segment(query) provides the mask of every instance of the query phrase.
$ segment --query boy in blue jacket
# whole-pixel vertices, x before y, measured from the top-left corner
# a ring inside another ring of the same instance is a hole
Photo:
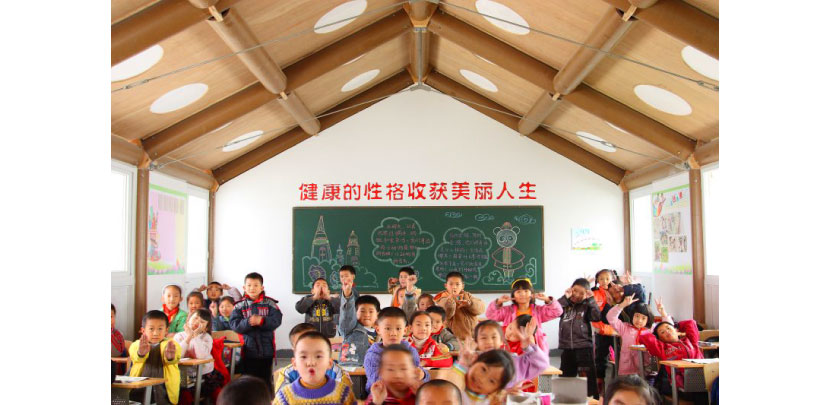
[[[339,328],[344,338],[341,349],[339,362],[343,366],[355,367],[363,365],[365,356],[368,349],[377,340],[376,323],[380,309],[379,299],[371,295],[357,296],[356,292],[351,289],[351,285],[344,284],[340,304],[340,311]]]
[[[242,349],[243,366],[242,373],[252,375],[262,379],[268,384],[269,390],[273,392],[272,366],[275,354],[274,330],[281,325],[282,313],[277,305],[278,301],[266,296],[263,287],[263,277],[257,272],[246,275],[243,288],[246,294],[236,303],[230,318],[230,325],[232,330],[244,336],[244,345]]]

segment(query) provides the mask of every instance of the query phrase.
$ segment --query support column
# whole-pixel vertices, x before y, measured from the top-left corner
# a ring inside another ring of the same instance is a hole
[[[208,229],[208,251],[207,274],[208,283],[214,281],[213,273],[214,261],[214,246],[215,224],[215,191],[210,191],[209,196],[209,206]]]
[[[147,255],[148,203],[149,181],[150,173],[148,169],[139,167],[137,171],[136,204],[135,239],[135,259],[134,274],[135,278],[134,289],[134,320],[136,335],[141,330],[141,320],[147,310]]]
[[[705,307],[705,277],[704,254],[702,198],[702,194],[701,173],[699,168],[692,168],[689,172],[691,212],[691,223],[693,286],[693,318],[699,323],[706,324]]]
[[[624,270],[625,274],[632,274],[631,261],[631,241],[630,218],[630,194],[627,188],[625,188],[624,183],[621,183],[621,187],[623,191],[623,236],[624,258]]]

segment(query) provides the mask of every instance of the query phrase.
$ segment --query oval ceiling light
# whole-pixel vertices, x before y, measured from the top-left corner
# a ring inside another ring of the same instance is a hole
[[[375,69],[362,73],[356,76],[343,85],[340,92],[349,92],[358,88],[364,85],[369,82],[373,79],[379,74],[380,70],[378,69]]]
[[[150,111],[157,114],[162,114],[171,112],[185,107],[201,98],[208,91],[208,85],[201,83],[192,83],[177,88],[166,93],[155,100],[150,107]]]
[[[691,46],[685,46],[681,51],[682,58],[689,67],[702,75],[714,80],[719,81],[719,61]]]
[[[681,116],[690,115],[692,112],[692,108],[688,102],[674,93],[659,87],[651,85],[638,85],[634,87],[634,91],[638,98],[657,110],[671,114]]]
[[[125,80],[143,73],[159,62],[163,55],[164,51],[160,45],[155,45],[111,67],[111,82],[115,82]]]
[[[463,77],[475,85],[487,91],[493,92],[497,92],[498,90],[497,86],[493,82],[477,73],[464,69],[458,70]]]
[[[607,152],[614,152],[618,150],[605,140],[602,138],[593,134],[583,131],[577,131],[576,133],[582,141],[595,148]]]
[[[340,21],[345,19],[363,14],[367,7],[367,0],[353,0],[342,4],[334,8],[321,17],[314,25],[314,32],[318,34],[323,34],[335,31],[354,21],[356,18],[348,19],[350,20]],[[333,24],[327,26],[327,24]]]
[[[630,132],[623,129],[607,121],[606,120],[606,124],[612,128],[616,130],[627,134],[631,134]]]
[[[508,32],[519,35],[526,35],[531,31],[525,27],[529,27],[528,22],[516,12],[510,8],[500,3],[490,0],[477,0],[475,4],[476,9],[480,13],[499,18],[505,22],[489,17],[483,17],[489,22],[499,28]],[[514,25],[506,22],[507,21],[521,26]]]
[[[223,152],[229,152],[237,150],[245,147],[249,145],[258,139],[265,131],[260,130],[256,130],[242,135],[228,142],[222,149]]]

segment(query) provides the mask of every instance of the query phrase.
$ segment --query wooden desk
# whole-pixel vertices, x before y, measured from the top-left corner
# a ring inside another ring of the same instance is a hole
[[[214,361],[212,358],[208,359],[194,359],[189,358],[185,359],[181,359],[179,362],[181,377],[181,381],[186,382],[186,367],[196,367],[196,381],[194,399],[194,404],[199,404],[200,400],[202,375],[202,368],[204,364],[208,364]]]
[[[670,375],[672,387],[672,405],[678,405],[678,399],[676,381],[676,369],[683,369],[704,368],[704,364],[700,364],[682,360],[676,360],[672,361],[660,361],[659,364],[670,367]]]
[[[236,355],[237,351],[244,345],[240,342],[231,342],[225,341],[224,346],[232,349],[231,355],[230,374],[231,378],[235,375],[235,371]]]
[[[634,351],[640,352],[640,363],[639,368],[641,378],[645,378],[645,353],[647,353],[647,350],[644,345],[631,345],[630,349]],[[713,346],[704,347],[700,347],[701,351],[705,352],[710,351],[714,351],[719,349],[719,345],[715,342]]]
[[[129,357],[111,357],[111,360],[116,363],[119,364],[127,364],[129,360]]]
[[[160,384],[164,384],[164,378],[149,378],[144,380],[135,382],[125,383],[115,382],[111,384],[111,389],[116,392],[116,397],[120,397],[119,392],[124,391],[124,397],[128,399],[130,390],[134,389],[145,388],[144,398],[142,403],[145,405],[151,405],[151,396],[152,390],[148,388]]]
[[[359,367],[352,371],[349,371],[345,369],[343,370],[346,372],[351,376],[364,376],[366,375],[365,370],[363,367]]]
[[[550,366],[539,375],[544,375],[549,376],[558,375],[556,376],[563,374],[563,372],[559,369],[553,366]]]

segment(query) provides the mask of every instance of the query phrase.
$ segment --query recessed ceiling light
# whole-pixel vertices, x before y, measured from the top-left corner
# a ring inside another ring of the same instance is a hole
[[[479,55],[476,55],[478,58],[490,64],[495,65],[494,63],[487,59]]]
[[[162,58],[164,51],[160,45],[155,45],[111,67],[111,82],[121,81],[138,75],[148,70],[158,62]]]
[[[322,34],[331,32],[339,29],[354,21],[356,18],[340,21],[348,18],[361,15],[367,8],[367,0],[352,0],[335,7],[324,15],[315,23],[314,28],[315,33]],[[333,25],[324,26],[331,23]]]
[[[606,124],[612,128],[616,130],[627,134],[631,134],[631,133],[611,123],[607,121],[606,120]]]
[[[256,130],[242,135],[234,139],[226,144],[222,149],[223,152],[229,152],[237,150],[245,147],[257,140],[265,131],[260,130]]]
[[[234,121],[230,121],[215,129],[209,132],[210,133],[215,133],[220,131],[228,127]]]
[[[685,46],[680,52],[685,63],[691,68],[702,75],[714,80],[719,80],[719,61],[691,46]]]
[[[373,79],[379,74],[380,70],[378,69],[375,69],[362,73],[356,76],[343,85],[340,92],[349,92],[358,88],[364,85],[369,82]]]
[[[618,150],[605,140],[600,137],[590,133],[582,131],[577,131],[576,134],[579,135],[580,139],[589,145],[597,149],[607,152],[614,152]]]
[[[497,86],[493,82],[477,73],[465,69],[461,69],[459,72],[469,81],[475,85],[487,91],[493,92],[497,92],[498,90]]]
[[[366,54],[363,54],[343,64],[343,66],[348,65],[358,60],[364,56]]]
[[[489,22],[501,29],[517,35],[526,35],[531,31],[525,27],[529,27],[527,21],[516,12],[510,8],[500,3],[490,0],[477,0],[475,4],[476,8],[479,13],[485,14],[523,26],[522,27],[489,17],[483,17]]]
[[[692,112],[692,108],[688,102],[674,93],[659,87],[651,85],[636,85],[634,89],[635,94],[643,101],[654,108],[667,113],[680,116],[690,115]]]
[[[170,91],[155,100],[150,107],[150,111],[157,114],[162,114],[174,111],[185,107],[201,98],[208,91],[208,85],[201,83],[191,83]]]

